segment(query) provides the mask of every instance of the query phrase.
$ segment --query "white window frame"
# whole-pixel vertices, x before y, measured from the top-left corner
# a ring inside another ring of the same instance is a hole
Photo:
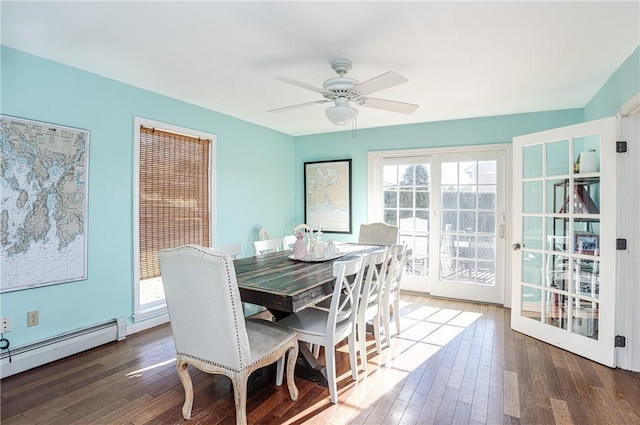
[[[128,329],[128,333],[136,332],[168,321],[166,303],[162,301],[148,305],[144,310],[140,304],[140,262],[139,213],[140,209],[139,200],[140,190],[139,186],[140,172],[140,126],[157,128],[168,131],[209,140],[211,144],[209,152],[209,165],[210,175],[209,192],[210,242],[215,244],[216,182],[215,161],[217,140],[214,134],[135,116],[134,121],[134,144],[133,201],[133,284],[134,312],[133,317],[134,325],[132,329]],[[140,322],[147,322],[140,327]]]

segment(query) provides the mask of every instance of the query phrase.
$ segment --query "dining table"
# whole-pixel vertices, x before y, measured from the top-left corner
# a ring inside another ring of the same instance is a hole
[[[338,260],[351,258],[381,248],[377,245],[352,243],[336,243],[336,254],[329,258],[313,258],[295,259],[291,250],[287,250],[234,260],[237,281],[242,301],[263,306],[278,320],[303,309],[308,308],[332,295],[335,281],[333,274],[333,263]],[[324,368],[305,344],[299,346],[299,355],[296,367],[296,375],[327,386],[327,382]]]

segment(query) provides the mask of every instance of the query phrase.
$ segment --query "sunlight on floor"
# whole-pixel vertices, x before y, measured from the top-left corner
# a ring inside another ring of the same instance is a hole
[[[143,372],[151,370],[156,368],[165,366],[176,361],[176,357],[171,359],[167,360],[147,367],[134,371],[128,373],[124,376],[133,377],[139,377],[143,376]]]
[[[358,382],[351,381],[351,371],[347,370],[338,377],[339,404],[332,405],[328,398],[316,403],[288,420],[283,424],[306,423],[317,423],[312,419],[322,412],[322,416],[341,410],[340,416],[351,415],[352,418],[384,396],[388,389],[401,384],[410,373],[426,365],[428,360],[456,338],[483,315],[479,313],[428,306],[424,306],[401,317],[401,333],[393,337],[391,347],[383,348],[381,355],[375,353],[375,341],[367,340],[368,363],[369,369],[366,375],[360,367]],[[377,368],[388,368],[383,381],[374,375]],[[348,347],[344,345],[338,348],[347,354]],[[346,400],[343,393],[351,391]],[[392,323],[391,330],[396,329]],[[306,422],[305,417],[312,420]]]

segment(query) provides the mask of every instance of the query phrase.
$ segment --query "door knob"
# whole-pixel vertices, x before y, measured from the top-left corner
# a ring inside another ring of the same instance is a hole
[[[513,250],[516,251],[514,250],[519,250],[521,247],[522,246],[518,243],[514,243],[512,246]]]

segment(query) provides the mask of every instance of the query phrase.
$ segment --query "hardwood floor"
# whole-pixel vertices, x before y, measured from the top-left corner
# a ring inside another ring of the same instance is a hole
[[[510,310],[495,306],[406,295],[401,296],[402,333],[392,339],[392,346],[376,354],[373,339],[368,340],[369,374],[360,373],[358,383],[351,380],[346,345],[338,348],[339,404],[331,405],[327,388],[298,378],[299,400],[290,401],[286,386],[269,385],[247,400],[248,423],[259,424],[569,424],[640,424],[640,374],[605,367],[510,330]],[[60,361],[1,380],[1,421],[3,425],[44,424],[167,424],[188,423],[180,417],[184,393],[175,371],[173,342],[167,324]],[[235,419],[234,403],[228,378],[207,375],[191,368],[195,397],[192,424],[233,424]]]

